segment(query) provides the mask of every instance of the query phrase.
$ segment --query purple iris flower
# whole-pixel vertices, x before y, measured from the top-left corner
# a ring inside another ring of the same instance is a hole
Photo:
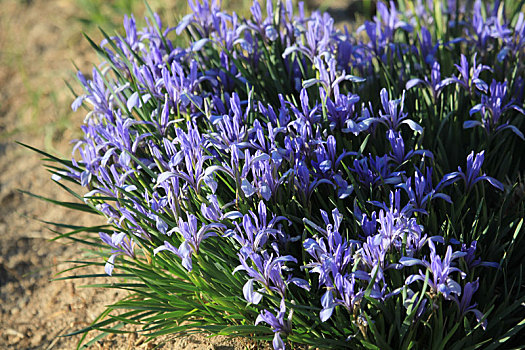
[[[361,226],[366,237],[372,236],[376,234],[377,232],[377,216],[375,210],[370,216],[369,218],[367,214],[363,214],[362,217],[361,222]]]
[[[314,66],[318,72],[318,78],[313,78],[303,82],[303,87],[308,88],[318,83],[320,84],[320,94],[323,99],[334,96],[341,94],[339,84],[345,81],[350,81],[356,83],[364,82],[366,79],[351,75],[347,75],[345,71],[339,72],[336,67],[337,63],[335,58],[331,57],[324,59],[320,57],[314,57]]]
[[[514,27],[514,31],[511,36],[508,36],[505,41],[505,45],[498,54],[497,58],[501,63],[510,52],[510,57],[515,57],[525,47],[525,16],[523,12],[518,14],[518,18]]]
[[[377,5],[377,10],[384,29],[387,34],[386,34],[389,38],[393,39],[393,35],[396,29],[402,29],[407,32],[411,32],[413,30],[412,26],[405,22],[400,20],[400,16],[395,5],[394,1],[389,1],[390,9],[384,3],[380,1]],[[373,18],[378,22],[378,17]]]
[[[327,271],[337,271],[343,273],[352,260],[352,256],[354,249],[354,242],[349,242],[343,239],[339,231],[343,218],[343,216],[336,207],[332,212],[333,224],[326,211],[320,210],[325,226],[321,227],[304,217],[303,221],[310,226],[316,231],[322,234],[322,237],[314,239],[310,238],[306,239],[303,245],[305,249],[316,261],[307,265],[312,268],[314,272],[320,273],[321,286],[328,282],[320,268],[325,269],[325,263],[332,265]]]
[[[403,124],[407,125],[414,131],[419,133],[423,133],[423,128],[418,124],[412,120],[408,119],[407,120],[408,114],[403,112],[404,107],[405,91],[404,89],[400,99],[393,100],[389,100],[389,95],[386,89],[384,87],[380,93],[381,101],[383,110],[379,112],[380,117],[371,118],[373,123],[379,123],[383,124],[389,128],[389,129],[396,130]]]
[[[221,51],[219,55],[220,60],[222,69],[215,69],[210,71],[210,74],[215,74],[219,83],[221,88],[226,92],[230,93],[234,91],[235,85],[235,78],[241,78],[237,66],[233,62],[233,61],[225,52]],[[214,101],[218,99],[215,97]]]
[[[248,107],[243,114],[239,96],[235,92],[230,99],[230,114],[225,114],[221,116],[217,116],[212,119],[213,124],[215,125],[217,132],[211,134],[212,141],[216,147],[223,149],[227,149],[233,144],[237,145],[241,148],[248,146],[247,138],[248,136],[247,127],[245,124],[246,117],[250,111]],[[247,101],[248,106],[250,105],[250,101]]]
[[[450,300],[461,294],[461,285],[451,277],[453,273],[458,272],[463,279],[465,275],[459,268],[453,266],[453,261],[467,254],[464,252],[453,252],[451,246],[448,246],[445,256],[442,258],[436,253],[436,249],[432,240],[428,240],[428,245],[430,249],[430,262],[424,259],[422,260],[409,257],[402,257],[399,262],[404,266],[409,266],[420,265],[425,267],[433,275],[428,281],[429,286],[432,288],[432,292],[436,295],[440,293],[443,294],[446,299]],[[419,274],[411,275],[406,279],[405,284],[409,285],[418,280],[425,281],[425,273],[420,270]]]
[[[307,251],[314,260],[309,262],[306,266],[310,272],[319,274],[319,287],[325,286],[329,288],[333,287],[335,275],[340,274],[346,275],[348,271],[347,270],[352,267],[353,261],[353,254],[358,246],[358,242],[349,242],[345,240],[333,246],[327,245],[327,238],[320,237],[316,237],[316,239],[310,238],[306,239],[303,244],[305,251]]]
[[[258,103],[258,110],[264,117],[268,119],[270,124],[277,130],[283,130],[284,132],[284,127],[287,126],[290,120],[290,114],[283,96],[279,93],[280,107],[275,109],[271,104],[265,105],[260,101]]]
[[[347,311],[352,314],[354,313],[356,305],[365,295],[365,291],[363,287],[359,287],[354,273],[344,276],[339,273],[335,273],[334,284],[333,290],[329,288],[321,298],[322,309],[320,313],[320,318],[323,323],[331,317],[336,306],[340,305],[344,306]],[[335,291],[337,296],[334,299],[333,291]]]
[[[333,176],[334,172],[336,172],[342,160],[346,157],[352,155],[357,155],[357,152],[348,152],[344,150],[339,155],[337,152],[336,138],[332,135],[329,135],[325,143],[321,141],[314,152],[318,161],[312,161],[313,168],[317,171],[313,174],[320,177],[325,177],[329,178]]]
[[[437,50],[440,44],[434,44],[432,38],[430,31],[426,27],[422,27],[421,32],[418,36],[420,46],[420,50],[419,54],[428,65],[432,65],[436,63],[436,58]]]
[[[258,150],[252,157],[248,149],[247,148],[244,152],[244,164],[240,172],[240,174],[236,165],[232,171],[227,169],[227,173],[231,172],[232,178],[236,179],[244,197],[250,197],[258,193],[264,200],[269,200],[275,192],[280,184],[284,181],[286,177],[282,177],[281,179],[276,178],[278,168],[280,164],[271,160],[270,156]],[[253,181],[248,181],[247,177],[250,172],[253,174]]]
[[[469,33],[475,40],[476,45],[481,49],[485,49],[487,45],[488,41],[490,37],[491,31],[490,27],[492,18],[490,18],[486,21],[483,17],[481,12],[481,8],[482,4],[480,0],[477,0],[474,4],[473,14],[470,25],[471,27]]]
[[[189,245],[186,241],[184,242],[177,248],[171,244],[167,241],[164,241],[164,244],[154,249],[154,255],[158,254],[160,251],[167,250],[182,259],[182,263],[183,267],[187,269],[188,271],[192,271],[193,268],[191,256],[192,255],[192,251]]]
[[[218,43],[226,50],[230,51],[230,52],[234,50],[234,46],[240,39],[243,33],[240,29],[240,22],[236,13],[232,13],[232,15],[219,11],[214,12],[212,15],[213,28],[208,37],[204,37],[197,41],[193,45],[193,51],[198,51],[201,45],[205,45],[209,42]],[[248,33],[244,33],[246,38]]]
[[[269,201],[276,193],[280,185],[286,182],[288,175],[292,172],[289,170],[280,177],[278,173],[281,161],[279,153],[273,153],[274,158],[272,159],[269,157],[256,163],[252,167],[252,172],[254,179],[254,183],[253,190],[259,194],[264,200]],[[246,184],[247,180],[245,183],[249,188],[251,185]]]
[[[422,79],[415,78],[408,81],[405,88],[408,90],[418,85],[424,85],[428,87],[432,92],[434,100],[437,100],[442,90],[448,85],[452,84],[454,82],[449,79],[441,80],[440,65],[437,61],[433,61],[432,67],[430,75],[430,79],[426,76]]]
[[[387,133],[387,137],[390,142],[392,148],[392,152],[390,153],[389,157],[395,164],[400,165],[407,161],[416,155],[420,155],[423,157],[428,157],[432,159],[434,158],[431,152],[426,150],[411,150],[405,153],[405,147],[403,138],[400,132],[396,132],[390,128]]]
[[[449,195],[437,192],[438,189],[433,187],[432,182],[432,168],[427,168],[426,175],[423,175],[417,168],[413,178],[408,178],[405,183],[399,185],[399,187],[407,193],[409,198],[409,203],[415,210],[427,214],[426,209],[429,202],[433,199],[440,198],[449,203],[453,203]]]
[[[311,15],[307,23],[307,27],[304,31],[304,41],[299,34],[300,39],[293,44],[287,47],[283,54],[283,59],[295,52],[299,52],[303,54],[313,62],[315,57],[319,57],[323,54],[329,53],[334,40],[334,20],[326,13],[322,14],[316,10]]]
[[[250,8],[254,22],[250,21],[246,24],[246,27],[251,29],[260,35],[266,41],[275,41],[282,36],[278,28],[276,28],[273,23],[273,19],[274,13],[272,4],[268,2],[267,5],[267,16],[263,21],[262,11],[258,1],[254,1],[252,7]]]
[[[163,172],[157,176],[155,188],[161,185],[172,178],[178,178],[184,181],[187,185],[192,187],[196,192],[200,192],[202,185],[206,184],[214,193],[217,188],[217,184],[213,177],[214,173],[220,170],[227,170],[223,167],[217,166],[212,166],[206,167],[206,161],[214,157],[205,155],[206,141],[200,134],[196,127],[192,122],[187,122],[187,133],[178,127],[176,130],[176,138],[173,142],[180,146],[180,150],[170,162],[170,170]]]
[[[82,84],[86,93],[77,97],[70,107],[75,111],[81,106],[84,101],[87,101],[93,108],[93,114],[103,116],[112,114],[112,108],[114,101],[114,95],[111,90],[118,92],[125,88],[118,89],[113,85],[110,90],[104,83],[104,78],[99,71],[100,70],[94,68],[92,72],[92,80],[87,80],[81,72],[77,72],[77,77]]]
[[[154,24],[146,17],[146,22],[147,26],[141,30],[137,30],[135,20],[133,16],[124,18],[124,28],[126,33],[125,37],[115,36],[109,38],[102,41],[101,46],[105,51],[112,64],[120,70],[126,70],[128,67],[122,55],[115,53],[112,49],[113,45],[117,46],[120,52],[124,53],[128,61],[135,63],[137,54],[141,59],[156,76],[160,72],[160,67],[167,62],[164,58],[168,58],[168,63],[185,55],[185,49],[174,48],[170,40],[164,37],[175,28],[168,28],[164,29],[159,16],[154,13]],[[111,45],[108,44],[111,40]]]
[[[367,130],[373,120],[369,115],[367,109],[357,106],[360,99],[358,95],[350,93],[346,95],[340,93],[338,85],[336,85],[333,91],[333,98],[329,97],[324,89],[320,88],[321,97],[326,100],[327,118],[330,123],[330,129],[333,130],[337,129],[345,133],[354,133],[356,136],[360,133]],[[347,80],[353,80],[356,77],[350,76]]]
[[[120,205],[117,202],[115,210],[121,215],[116,223],[117,227],[121,227],[128,230],[135,235],[143,239],[150,239],[151,235],[139,224],[134,211],[132,211],[125,207]],[[131,198],[134,208],[139,212],[147,216],[147,211],[140,206],[137,202],[138,201]]]
[[[502,23],[503,19],[500,12],[500,1],[495,2],[492,11],[488,8],[486,8],[487,18],[484,18],[482,14],[482,8],[483,4],[481,0],[477,0],[474,4],[472,17],[470,22],[468,24],[467,33],[471,42],[475,43],[475,44],[479,50],[484,51],[492,47],[489,44],[491,38],[501,39],[501,40],[506,41],[512,33],[505,23]]]
[[[387,50],[389,35],[382,30],[380,22],[376,21],[374,22],[366,21],[363,25],[358,28],[357,32],[365,31],[369,39],[368,48],[375,57],[385,58],[385,51]]]
[[[339,39],[338,45],[337,60],[338,66],[343,69],[350,71],[349,67],[352,67],[355,62],[353,57],[355,52],[354,52],[357,46],[355,42],[353,37],[349,33],[347,28],[345,28],[345,35]]]
[[[250,143],[252,148],[259,150],[263,153],[271,155],[271,159],[275,162],[280,164],[282,160],[285,150],[280,147],[276,140],[277,135],[286,131],[284,127],[276,127],[270,122],[266,123],[266,127],[257,120],[254,120],[252,129],[249,131],[250,137]],[[271,114],[272,113],[271,109],[267,109],[265,113]],[[264,107],[260,103],[259,108]]]
[[[216,18],[220,12],[220,4],[217,0],[208,1],[206,0],[201,3],[200,1],[189,0],[188,3],[192,9],[192,13],[184,17],[179,23],[176,29],[177,35],[179,35],[191,24],[197,26],[196,30],[197,30],[201,37],[208,37],[213,30]]]
[[[243,290],[246,300],[252,303],[257,303],[261,300],[262,296],[259,292],[255,291],[253,285],[254,281],[259,282],[263,287],[269,291],[275,292],[284,297],[287,283],[293,283],[303,288],[309,289],[309,284],[302,279],[296,278],[283,279],[282,272],[285,262],[297,262],[296,259],[289,255],[285,256],[279,256],[278,251],[271,254],[263,249],[270,236],[277,238],[281,230],[274,227],[280,222],[286,218],[274,216],[268,223],[267,218],[266,206],[262,200],[258,208],[258,214],[251,212],[243,216],[242,227],[236,223],[237,230],[227,235],[236,239],[241,246],[238,256],[241,264],[235,269],[233,273],[243,270],[247,273],[250,278],[245,285]],[[233,217],[231,212],[224,217]]]
[[[375,228],[376,228],[375,234],[367,237],[367,241],[363,245],[373,249],[366,252],[370,257],[365,259],[368,265],[372,268],[379,262],[381,268],[398,268],[395,264],[383,265],[384,260],[378,257],[382,256],[383,252],[387,252],[390,248],[394,248],[399,251],[404,244],[407,255],[412,256],[420,250],[427,240],[427,236],[423,234],[422,228],[411,215],[415,211],[409,204],[401,208],[400,195],[400,191],[396,190],[394,193],[390,192],[390,206],[373,201],[370,203],[381,207]],[[380,225],[377,229],[377,223]]]
[[[195,254],[199,254],[199,248],[202,241],[212,236],[217,236],[217,232],[220,233],[227,227],[225,225],[218,223],[211,223],[206,225],[202,224],[199,230],[198,225],[197,216],[190,214],[187,222],[179,218],[178,226],[173,229],[173,231],[181,235],[188,243]],[[217,231],[215,232],[209,232],[211,231]]]
[[[134,248],[135,244],[132,238],[128,237],[125,232],[115,232],[110,236],[104,232],[100,232],[99,235],[102,241],[111,247],[111,255],[105,265],[105,272],[111,276],[113,271],[116,257],[120,255],[125,254],[133,258],[135,257],[134,252]]]
[[[523,140],[525,140],[523,133],[515,126],[508,123],[501,123],[501,118],[504,113],[512,109],[516,110],[523,115],[525,115],[524,109],[516,104],[514,100],[508,101],[507,88],[507,83],[506,81],[502,83],[492,80],[489,90],[489,96],[485,95],[481,95],[481,103],[473,107],[470,111],[470,115],[480,112],[482,116],[482,120],[480,121],[473,120],[465,121],[463,125],[464,128],[470,128],[478,126],[482,126],[489,135],[493,133],[496,134],[504,130],[508,129],[515,133],[519,137]]]
[[[241,218],[242,216],[242,227],[236,223],[236,230],[232,235],[242,247],[240,253],[248,257],[249,257],[251,253],[259,253],[262,249],[270,236],[277,237],[280,230],[278,226],[279,222],[288,220],[282,216],[278,216],[272,215],[272,219],[268,220],[267,208],[263,200],[259,202],[257,213],[250,211],[243,216],[238,213]],[[227,216],[229,217],[233,216],[231,211]]]
[[[327,213],[321,210],[321,215],[327,228],[320,227],[308,219],[304,219],[305,223],[323,235],[321,237],[309,238],[305,240],[303,244],[305,251],[309,253],[314,260],[309,262],[306,266],[310,272],[319,274],[319,287],[327,286],[327,290],[321,299],[322,309],[320,313],[321,322],[324,322],[330,318],[334,310],[337,305],[342,305],[351,313],[353,313],[355,305],[364,295],[364,288],[357,283],[357,279],[369,281],[371,277],[365,272],[361,270],[348,273],[354,269],[354,253],[359,246],[358,242],[344,240],[339,232],[340,227],[343,217],[336,208],[332,211],[333,225]]]
[[[474,150],[467,157],[467,164],[465,173],[459,166],[457,172],[453,172],[445,175],[437,187],[439,188],[447,186],[461,179],[465,182],[465,191],[469,192],[478,181],[488,181],[493,186],[502,191],[504,190],[503,184],[497,180],[484,174],[480,175],[481,167],[484,161],[484,150],[474,156]]]
[[[345,95],[339,94],[335,94],[334,100],[327,98],[326,104],[328,112],[327,116],[330,123],[330,127],[332,130],[337,129],[341,130],[345,128],[348,120],[357,121],[357,104],[360,99],[360,97],[351,93]]]
[[[364,278],[362,279],[368,280],[375,275],[375,284],[380,281],[384,280],[384,270],[387,268],[391,268],[396,266],[385,262],[386,260],[386,256],[392,245],[392,241],[401,233],[395,226],[395,231],[389,231],[390,237],[384,236],[378,233],[376,236],[366,238],[366,241],[362,244],[361,248],[356,251],[356,255],[360,259],[361,270],[364,270]],[[382,228],[386,229],[388,228],[384,227]]]
[[[319,107],[320,106],[316,105],[312,108],[309,107],[309,98],[308,93],[306,88],[303,88],[300,93],[300,105],[301,109],[299,110],[295,105],[290,103],[289,105],[297,119],[290,123],[297,124],[298,129],[302,124],[307,123],[310,125],[315,125],[320,121],[321,117],[319,113]]]
[[[123,37],[115,36],[110,38],[121,51],[127,58],[133,57],[133,52],[137,52],[144,48],[144,45],[141,40],[139,40],[137,33],[136,23],[135,19],[133,15],[129,17],[126,15],[123,20],[123,24],[126,35]],[[122,63],[122,59],[115,57],[116,55],[109,49],[108,40],[106,39],[102,41],[101,46],[105,48],[106,51],[109,55],[111,60],[120,68],[126,67]]]
[[[370,46],[377,57],[383,58],[383,56],[388,44],[394,41],[394,34],[397,29],[401,29],[407,32],[411,32],[414,29],[407,23],[400,20],[399,14],[393,1],[389,1],[390,8],[381,1],[377,3],[377,8],[378,16],[375,16],[373,22],[366,21],[357,31],[358,33],[365,30],[370,40]]]
[[[192,271],[192,263],[191,254],[198,254],[201,242],[206,239],[212,236],[217,236],[216,232],[221,233],[226,227],[225,225],[218,223],[211,223],[206,225],[202,224],[199,230],[196,216],[192,214],[189,214],[187,222],[179,218],[178,224],[179,225],[166,234],[168,235],[175,231],[185,239],[178,249],[171,245],[169,242],[165,241],[164,244],[154,249],[154,253],[155,255],[161,251],[168,250],[182,258],[183,265],[188,271]],[[215,232],[209,232],[211,231],[217,231]]]
[[[284,263],[289,262],[298,262],[295,258],[290,255],[282,256],[278,256],[275,254],[269,254],[266,250],[259,253],[251,252],[247,254],[243,253],[238,254],[240,265],[235,268],[233,273],[244,270],[251,279],[247,281],[247,285],[252,280],[259,282],[264,288],[271,293],[276,293],[282,297],[285,297],[287,282],[283,277],[282,271],[285,269]],[[261,299],[258,295],[251,291],[254,289],[245,286],[245,294],[247,294],[247,300],[253,302],[257,301]],[[310,289],[309,284],[305,281],[297,278],[293,278],[289,281],[305,289]]]
[[[201,205],[201,211],[204,217],[208,220],[212,222],[218,222],[223,219],[224,215],[221,209],[216,196],[214,195],[208,195],[207,198],[209,202],[208,206],[204,201]]]
[[[260,322],[264,322],[271,326],[274,333],[275,333],[274,338],[272,344],[275,350],[285,350],[285,345],[281,337],[281,334],[286,335],[291,333],[292,327],[291,320],[292,314],[291,310],[287,319],[285,319],[286,310],[285,299],[283,298],[280,303],[280,307],[276,315],[271,312],[267,310],[263,310],[256,320],[255,325],[259,324]]]
[[[477,247],[477,241],[472,241],[470,245],[462,244],[461,247],[461,251],[466,253],[464,259],[469,270],[470,270],[478,266],[483,266],[495,268],[499,268],[501,266],[495,262],[490,262],[482,261],[481,258],[475,258],[475,255]]]
[[[488,89],[488,85],[480,78],[480,74],[485,70],[492,71],[490,67],[481,64],[477,64],[476,59],[477,53],[474,53],[473,59],[472,66],[469,67],[468,61],[465,55],[461,54],[460,65],[454,64],[460,74],[459,78],[454,76],[449,78],[444,79],[441,83],[443,85],[448,85],[454,83],[458,85],[467,91],[471,94],[475,93],[474,92],[474,87],[480,91],[487,93]]]
[[[309,203],[311,196],[314,192],[316,188],[322,184],[327,184],[336,187],[334,183],[327,179],[322,178],[318,179],[314,178],[311,178],[311,173],[309,169],[303,161],[297,160],[294,165],[293,172],[295,174],[294,181],[295,187],[297,191],[300,196],[301,202],[306,205]]]
[[[126,14],[124,17],[124,27],[126,34],[125,40],[128,43],[131,50],[135,50],[137,49],[138,41],[136,22],[134,16],[128,17]]]
[[[199,93],[199,85],[204,81],[212,79],[206,75],[199,74],[197,61],[192,60],[189,65],[189,71],[188,75],[184,70],[183,66],[176,61],[172,62],[170,71],[167,67],[163,67],[161,72],[162,76],[162,82],[169,97],[169,101],[174,108],[180,108],[186,110],[191,110],[191,108],[200,108],[203,102],[203,98]]]
[[[477,321],[481,323],[483,329],[486,330],[487,326],[487,320],[484,320],[484,315],[480,310],[476,309],[477,303],[472,303],[472,298],[474,293],[478,290],[479,286],[479,278],[475,281],[466,283],[463,291],[461,299],[456,295],[454,295],[452,300],[457,304],[459,311],[460,318],[464,317],[467,313],[472,312],[475,316]]]
[[[400,183],[402,179],[401,176],[404,172],[393,172],[390,168],[388,160],[389,160],[388,154],[382,157],[376,156],[374,159],[370,153],[369,157],[358,160],[354,160],[353,165],[354,167],[350,169],[357,174],[360,182],[366,186],[378,186],[382,184],[392,184],[396,185]]]

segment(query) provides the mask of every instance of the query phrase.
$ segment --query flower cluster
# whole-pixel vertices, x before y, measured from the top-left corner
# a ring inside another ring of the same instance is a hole
[[[377,4],[378,14],[353,33],[337,29],[331,16],[315,12],[307,17],[302,4],[296,14],[291,1],[267,4],[265,13],[257,0],[253,2],[250,19],[223,12],[215,1],[189,1],[193,12],[182,19],[176,28],[165,28],[157,15],[150,19],[145,29],[137,30],[134,17],[124,19],[125,35],[106,38],[100,47],[107,60],[87,77],[77,74],[85,90],[72,104],[73,110],[83,105],[89,109],[68,171],[59,173],[87,188],[84,200],[108,220],[115,234],[100,233],[100,238],[112,249],[105,270],[110,275],[119,255],[137,260],[139,247],[151,262],[180,265],[188,276],[204,276],[211,256],[219,271],[243,282],[232,297],[241,297],[258,316],[246,314],[247,320],[269,325],[274,332],[273,348],[284,349],[286,339],[300,340],[294,332],[304,333],[305,317],[320,329],[310,336],[341,338],[348,346],[367,341],[378,330],[372,325],[386,308],[377,305],[401,305],[412,333],[424,332],[427,325],[442,322],[443,311],[463,324],[471,311],[484,329],[486,305],[475,304],[481,269],[498,268],[476,256],[476,239],[457,228],[445,230],[452,210],[464,210],[453,217],[469,216],[465,203],[474,203],[479,189],[501,196],[507,189],[492,171],[508,163],[494,158],[490,146],[494,136],[507,129],[523,139],[521,126],[524,80],[514,73],[523,69],[524,39],[523,13],[513,27],[496,8],[484,19],[481,1],[477,1],[471,14],[449,9],[445,29],[451,27],[464,36],[446,42],[434,32],[435,8],[420,4],[413,14],[398,11],[394,2]],[[171,36],[188,33],[191,44],[178,48]],[[499,48],[496,66],[490,64],[492,48]],[[483,166],[485,154],[491,154],[491,167]],[[444,59],[457,63],[454,70],[442,64]],[[460,240],[471,248],[453,250]],[[457,55],[466,40],[470,51]],[[336,335],[329,324],[343,327]],[[469,119],[479,113],[481,120]]]

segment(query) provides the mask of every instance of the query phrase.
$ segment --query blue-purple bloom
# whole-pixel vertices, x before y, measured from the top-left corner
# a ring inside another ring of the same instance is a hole
[[[458,307],[459,315],[460,318],[464,317],[467,313],[472,312],[475,316],[477,321],[481,323],[483,329],[486,330],[488,322],[482,312],[476,308],[477,304],[472,302],[472,298],[474,293],[478,290],[479,286],[479,279],[473,282],[467,282],[464,286],[462,294],[461,299],[456,295],[452,296],[454,301]]]
[[[380,93],[383,110],[379,112],[379,117],[372,118],[372,122],[384,124],[386,126],[391,130],[397,131],[397,129],[403,124],[407,124],[414,132],[422,133],[423,131],[422,127],[411,119],[407,119],[408,113],[403,112],[404,108],[405,92],[404,90],[401,97],[401,99],[389,100],[389,95],[386,89],[384,87]]]
[[[500,12],[500,2],[495,2],[492,11],[488,7],[486,8],[487,18],[484,18],[482,14],[482,6],[484,5],[481,0],[476,0],[474,4],[472,17],[470,22],[468,23],[467,34],[470,40],[469,41],[475,44],[481,52],[482,51],[492,48],[491,42],[495,39],[500,39],[504,41],[508,39],[512,32],[502,21],[503,19]]]
[[[286,320],[285,318],[286,314],[286,310],[285,299],[281,299],[280,307],[278,311],[275,316],[272,312],[267,310],[263,310],[256,320],[255,325],[259,324],[260,322],[264,322],[271,326],[274,333],[275,333],[274,338],[272,344],[275,350],[285,350],[285,345],[280,334],[287,335],[292,331],[291,322],[292,310]]]
[[[401,20],[399,14],[393,1],[390,1],[389,6],[380,1],[377,4],[377,8],[378,16],[375,16],[373,22],[366,21],[363,25],[359,27],[357,31],[358,33],[364,30],[370,39],[369,45],[377,57],[383,59],[385,51],[388,47],[388,45],[394,41],[394,37],[396,30],[401,29],[407,32],[411,32],[413,28],[407,23]]]
[[[446,253],[443,259],[436,253],[436,249],[432,240],[428,240],[428,245],[430,249],[430,261],[407,257],[403,257],[400,259],[400,263],[405,266],[409,266],[420,265],[426,268],[431,274],[431,276],[428,280],[428,284],[432,288],[432,292],[436,295],[440,293],[444,295],[445,298],[450,300],[457,296],[461,295],[461,287],[457,281],[451,275],[456,272],[459,273],[460,277],[464,278],[465,274],[458,268],[453,265],[453,261],[467,254],[463,252],[453,252],[451,246],[448,246]],[[406,279],[405,284],[409,285],[418,280],[422,281],[426,281],[426,273],[420,270],[418,274],[411,275]]]
[[[430,77],[424,75],[424,79],[417,79],[419,78],[410,79],[406,84],[405,89],[409,90],[414,87],[421,84],[427,86],[432,92],[434,100],[437,100],[442,90],[448,85],[454,82],[453,80],[449,79],[441,80],[441,69],[440,65],[437,61],[433,61],[431,70]]]
[[[160,246],[154,249],[154,253],[155,255],[161,251],[167,250],[179,256],[182,260],[182,264],[188,271],[192,271],[192,254],[199,255],[199,249],[202,241],[212,236],[217,236],[217,232],[222,232],[226,227],[222,224],[218,223],[202,224],[200,228],[198,226],[198,222],[196,216],[190,213],[187,222],[179,218],[178,225],[174,228],[165,234],[170,235],[175,232],[179,234],[184,240],[178,249],[166,241]]]
[[[325,221],[326,229],[320,227],[305,219],[305,222],[321,233],[324,237],[310,238],[306,239],[303,244],[304,248],[314,260],[310,262],[306,265],[310,272],[319,274],[319,287],[326,286],[327,290],[321,299],[322,309],[320,313],[320,318],[323,323],[330,318],[336,305],[342,305],[351,313],[353,313],[355,304],[364,296],[364,288],[360,287],[356,284],[356,277],[367,280],[371,279],[366,272],[362,271],[351,272],[354,261],[353,255],[358,245],[356,242],[350,242],[343,239],[339,231],[342,220],[342,216],[336,208],[332,212],[334,223],[332,224],[326,212],[322,211],[323,220]],[[335,291],[335,298],[332,292]]]
[[[471,270],[476,267],[483,266],[495,268],[499,268],[501,266],[497,263],[493,262],[482,261],[481,258],[475,258],[476,251],[477,247],[477,241],[472,241],[470,245],[462,244],[461,247],[461,251],[466,253],[464,259],[468,269]]]
[[[487,134],[496,134],[504,130],[508,129],[515,133],[519,137],[523,140],[525,140],[523,133],[515,126],[509,123],[501,122],[501,118],[506,111],[514,110],[525,116],[524,109],[516,104],[514,100],[508,101],[507,88],[507,82],[500,83],[493,80],[488,91],[490,95],[481,95],[481,104],[478,104],[471,108],[470,113],[471,116],[476,113],[481,113],[482,116],[481,121],[473,120],[465,121],[463,127],[466,128],[471,128],[477,126],[484,128]]]
[[[134,249],[135,244],[132,238],[128,237],[125,232],[115,232],[110,236],[104,232],[100,232],[99,235],[102,241],[111,247],[111,255],[105,265],[105,272],[111,276],[113,271],[116,257],[120,255],[125,254],[132,258],[135,258]]]
[[[360,182],[367,187],[372,186],[377,186],[385,184],[392,184],[396,185],[402,182],[401,176],[404,172],[397,171],[393,171],[389,165],[389,156],[385,155],[382,157],[376,156],[374,159],[370,153],[369,157],[358,160],[357,158],[353,163],[354,168],[350,170],[355,172]]]
[[[457,84],[462,88],[469,92],[470,94],[474,94],[474,88],[482,92],[487,93],[488,89],[487,83],[480,78],[480,74],[484,71],[492,71],[491,67],[481,64],[477,64],[476,57],[478,53],[475,53],[472,60],[472,64],[470,67],[467,59],[465,55],[461,54],[460,65],[454,64],[460,74],[459,77],[454,76],[450,78],[445,79],[440,83],[443,85],[447,85],[453,83]]]
[[[405,183],[399,185],[399,187],[405,191],[409,198],[409,203],[415,211],[418,211],[423,213],[427,213],[427,207],[429,202],[433,199],[440,198],[449,203],[453,203],[449,195],[437,192],[439,188],[434,188],[432,182],[432,168],[428,168],[425,175],[417,169],[412,178],[408,178]]]
[[[387,133],[387,137],[391,145],[392,151],[389,156],[389,157],[396,165],[400,165],[407,161],[416,155],[419,155],[423,157],[428,157],[432,159],[434,158],[431,152],[426,150],[413,150],[405,151],[405,146],[403,138],[400,132],[396,132],[391,129]]]
[[[474,156],[474,150],[467,157],[467,164],[465,172],[459,166],[457,172],[453,172],[446,175],[444,177],[438,185],[438,187],[442,187],[447,186],[459,180],[463,180],[465,184],[465,191],[469,192],[476,183],[480,181],[488,181],[493,186],[502,191],[504,190],[503,184],[494,178],[484,174],[480,175],[481,167],[484,161],[484,150]]]

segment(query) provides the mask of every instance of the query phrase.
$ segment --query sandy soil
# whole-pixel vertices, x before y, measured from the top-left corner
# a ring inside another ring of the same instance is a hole
[[[23,142],[56,154],[67,155],[71,151],[69,141],[77,136],[82,115],[72,113],[69,108],[73,98],[63,80],[74,82],[72,61],[84,71],[89,71],[90,62],[98,62],[82,35],[82,23],[75,19],[79,12],[74,0],[1,0],[0,5],[0,349],[73,349],[80,337],[59,337],[89,325],[108,304],[125,294],[120,292],[80,287],[93,281],[49,281],[67,265],[64,261],[77,258],[80,253],[79,247],[64,242],[49,242],[54,235],[48,228],[54,228],[38,220],[77,224],[96,224],[99,218],[62,209],[19,193],[18,188],[61,200],[71,200],[66,193],[53,184],[38,155],[19,146],[14,141]],[[255,344],[219,337],[190,336],[168,342],[160,348],[173,349],[240,349],[255,348]],[[97,349],[149,349],[160,342],[146,344],[141,336],[133,334],[110,337],[91,347]]]

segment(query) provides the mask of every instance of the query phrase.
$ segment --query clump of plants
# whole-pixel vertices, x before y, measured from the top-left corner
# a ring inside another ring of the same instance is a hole
[[[89,327],[78,331],[126,332],[130,323],[147,337],[204,332],[272,341],[275,350],[299,346],[360,349],[485,349],[524,345],[521,333],[525,324],[523,198],[525,23],[522,2],[403,2],[377,3],[377,15],[354,31],[337,29],[331,16],[315,12],[307,16],[301,3],[297,10],[290,2],[253,2],[250,19],[222,11],[216,2],[189,1],[193,12],[182,19],[175,28],[165,28],[157,15],[151,15],[145,28],[138,30],[133,17],[124,19],[124,35],[109,36],[95,48],[103,60],[88,77],[78,72],[83,89],[71,108],[87,108],[81,139],[76,142],[71,161],[49,156],[54,180],[82,202],[60,204],[104,216],[108,224],[95,227],[74,227],[59,236],[90,247],[91,253],[80,265],[99,265],[115,282],[98,287],[126,289],[130,295],[111,306]],[[188,38],[186,46],[172,44],[180,35]],[[67,183],[80,184],[85,191],[76,194]]]

